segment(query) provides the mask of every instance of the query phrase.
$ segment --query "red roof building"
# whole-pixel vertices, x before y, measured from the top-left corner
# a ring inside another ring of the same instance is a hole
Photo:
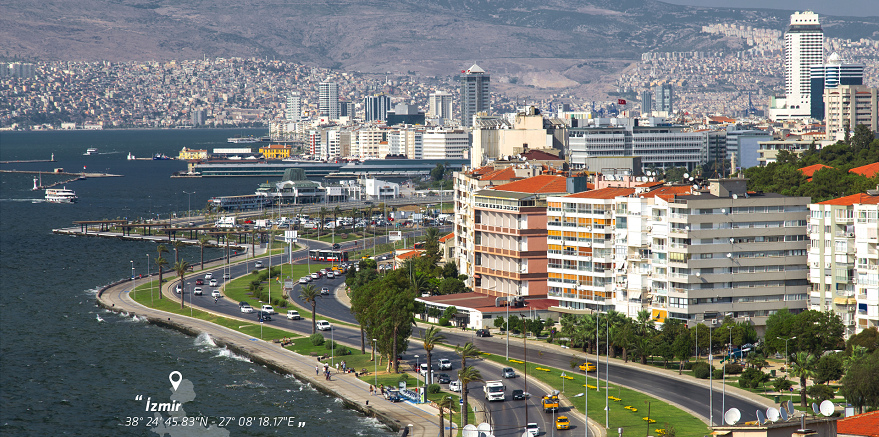
[[[860,174],[869,178],[873,178],[879,174],[879,162],[871,164],[851,169],[850,172]]]
[[[807,178],[807,182],[811,182],[814,173],[822,169],[829,168],[834,168],[832,167],[821,164],[816,164],[799,169]]]
[[[879,410],[867,413],[848,417],[837,421],[837,435],[840,437],[879,437]]]

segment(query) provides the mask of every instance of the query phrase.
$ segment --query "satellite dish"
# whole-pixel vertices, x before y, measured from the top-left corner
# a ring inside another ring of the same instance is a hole
[[[689,177],[689,181],[694,181],[694,177]]]
[[[833,414],[834,410],[834,405],[831,401],[827,400],[823,400],[819,407],[819,409],[820,413],[825,416],[829,416]]]
[[[726,214],[726,209],[724,208],[722,208],[722,214]]]
[[[467,424],[463,429],[462,434],[463,437],[478,437],[478,432],[476,426],[471,424]]]
[[[741,414],[739,410],[735,408],[730,408],[724,415],[724,420],[726,424],[731,426],[736,425],[741,418]]]
[[[701,274],[700,272],[696,272],[695,274],[698,278],[699,276],[700,278]]]
[[[727,253],[726,257],[729,258],[733,257],[732,256],[732,255],[731,253]]]
[[[786,405],[786,409],[789,413],[794,411],[794,406],[791,400],[788,400],[785,405]]]
[[[786,409],[782,409],[780,412],[781,417],[783,421],[787,421],[789,417],[788,411]],[[771,410],[775,410],[774,408]],[[777,418],[776,419],[777,421]]]
[[[811,406],[814,414],[817,415],[820,413],[818,404],[813,402]]]
[[[778,421],[779,417],[779,410],[775,408],[768,408],[766,412],[766,417],[768,421],[774,422]],[[782,410],[781,414],[785,416],[784,410]]]
[[[733,194],[732,197],[735,201],[738,197],[737,194]]]
[[[487,436],[492,434],[492,428],[490,424],[484,422],[479,424],[476,428],[478,432],[482,435],[483,435]]]
[[[766,418],[762,410],[757,410],[757,412],[756,412],[758,424],[762,426],[766,421]]]
[[[686,231],[690,231],[690,226],[686,226],[685,229]]]
[[[698,190],[699,188],[698,184],[695,184],[692,186],[693,190]]]
[[[684,179],[688,179],[689,178],[689,174],[688,173],[684,173],[683,177]]]

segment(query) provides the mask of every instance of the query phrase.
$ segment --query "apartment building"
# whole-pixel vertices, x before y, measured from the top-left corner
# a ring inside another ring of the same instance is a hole
[[[879,213],[879,192],[872,191],[817,203],[810,205],[809,233],[810,243],[808,262],[811,287],[810,308],[819,311],[833,310],[844,322],[846,338],[869,327],[879,326],[879,260],[877,224]]]
[[[422,149],[423,159],[465,159],[469,157],[470,147],[470,136],[468,132],[463,130],[445,129],[437,129],[424,132],[422,139]]]
[[[567,193],[567,177],[551,175],[539,175],[530,178],[480,190],[474,193],[473,288],[475,292],[492,296],[545,296],[547,292],[547,246],[546,197]]]
[[[841,85],[835,88],[828,88],[824,90],[825,121],[826,125],[826,139],[831,140],[844,140],[846,129],[853,130],[856,125],[863,124],[875,132],[879,129],[879,88],[860,85]]]

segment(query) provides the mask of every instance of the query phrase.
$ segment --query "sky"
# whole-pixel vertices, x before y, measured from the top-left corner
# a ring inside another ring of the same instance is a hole
[[[811,10],[821,15],[852,16],[879,16],[879,0],[838,0],[834,1],[824,0],[698,0],[659,0],[667,3],[687,5],[719,7],[758,8],[779,9],[796,11]]]

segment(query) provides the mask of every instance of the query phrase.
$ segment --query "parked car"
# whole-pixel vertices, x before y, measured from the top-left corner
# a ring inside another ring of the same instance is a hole
[[[509,367],[503,368],[502,374],[504,378],[516,378],[517,376],[513,368]]]
[[[221,292],[220,294],[219,290],[213,290],[211,294],[213,298],[219,299],[221,296]]]
[[[441,358],[443,359],[439,359],[438,364],[440,370],[450,370],[452,369],[452,365],[450,360],[449,359]]]
[[[290,320],[300,320],[301,318],[300,314],[295,310],[288,310],[287,315],[287,319]]]
[[[316,322],[317,330],[325,331],[333,329],[331,325],[328,321],[324,320],[319,320]]]
[[[479,337],[491,337],[490,331],[487,329],[480,329],[476,331],[476,336]]]
[[[261,261],[257,261],[255,264],[255,268],[259,269],[262,268],[263,268],[263,263]]]
[[[217,279],[211,279],[209,283],[210,286],[212,287],[216,287],[220,284],[219,283]]]
[[[200,278],[195,280],[195,285],[204,285],[204,280]]]
[[[327,287],[322,287],[320,294],[323,295],[329,295],[330,293],[329,288]]]
[[[421,363],[419,366],[419,374],[422,376],[426,376],[429,367],[428,367],[427,363]]]
[[[193,290],[193,294],[196,295],[203,295],[203,291],[202,287],[195,287]]]
[[[386,391],[385,389],[385,397],[388,401],[393,402],[397,402],[402,401],[402,397],[400,395],[398,390],[391,389],[387,389]]]
[[[269,314],[274,314],[275,312],[272,306],[270,305],[262,305],[261,310]]]
[[[437,383],[442,384],[448,384],[451,382],[450,377],[448,374],[442,373],[437,375]]]
[[[253,307],[252,307],[248,304],[244,303],[246,304],[240,306],[240,311],[243,313],[253,313],[254,311]]]
[[[516,389],[512,391],[512,399],[515,400],[525,400],[526,396],[523,390],[519,389]]]
[[[213,278],[213,277],[212,273],[207,273],[204,278],[205,280],[209,280]]]

